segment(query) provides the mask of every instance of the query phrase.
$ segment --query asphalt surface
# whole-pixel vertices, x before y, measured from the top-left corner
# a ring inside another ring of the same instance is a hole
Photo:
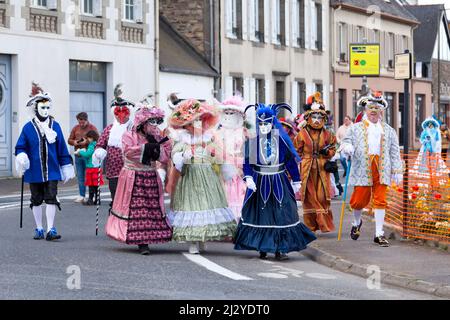
[[[184,243],[171,243],[160,245],[151,245],[151,256],[142,256],[138,254],[135,246],[129,246],[109,239],[104,233],[104,225],[107,219],[108,195],[103,193],[103,202],[100,211],[100,225],[99,236],[95,235],[96,206],[87,207],[73,202],[77,189],[68,187],[59,194],[64,210],[56,216],[56,227],[62,236],[61,240],[52,242],[33,240],[34,221],[30,210],[25,206],[23,229],[19,229],[19,195],[1,194],[0,199],[0,215],[2,230],[0,237],[0,299],[188,299],[201,300],[232,299],[240,300],[257,299],[289,300],[298,299],[438,299],[434,296],[381,284],[380,289],[368,289],[368,280],[331,269],[309,260],[299,253],[290,253],[290,260],[279,262],[270,257],[267,261],[258,260],[256,252],[234,251],[231,243],[222,242],[208,243],[207,252],[200,255],[189,255],[187,251],[188,245]]]

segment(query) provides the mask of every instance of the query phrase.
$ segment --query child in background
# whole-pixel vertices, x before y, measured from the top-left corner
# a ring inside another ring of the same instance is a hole
[[[85,181],[85,186],[89,186],[89,196],[88,200],[83,202],[83,205],[94,205],[98,204],[98,190],[99,186],[104,184],[101,166],[94,166],[92,162],[92,156],[94,152],[99,136],[97,132],[92,130],[86,134],[86,138],[89,142],[88,149],[79,149],[76,151],[81,157],[86,158],[87,166],[86,164]],[[95,200],[93,199],[95,195]]]

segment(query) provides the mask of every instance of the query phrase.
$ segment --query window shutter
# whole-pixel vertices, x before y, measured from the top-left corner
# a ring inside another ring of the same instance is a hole
[[[93,12],[94,16],[99,17],[103,16],[102,15],[102,0],[94,0],[93,5]]]
[[[291,87],[291,106],[293,110],[293,112],[292,116],[298,115],[297,114],[300,106],[298,104],[298,83],[297,81],[293,81]]]
[[[229,97],[233,95],[233,78],[231,76],[227,76],[225,79],[225,97]]]
[[[57,10],[58,8],[57,4],[57,0],[47,0],[47,8],[50,10]]]
[[[232,4],[233,0],[225,0],[226,2],[225,16],[226,24],[226,36],[230,38],[234,38],[233,35],[233,12],[232,8],[233,8]]]
[[[323,8],[321,4],[317,4],[316,6],[317,20],[317,48],[319,51],[323,51],[323,30],[324,32],[323,25],[324,21],[323,16]]]
[[[244,78],[243,81],[243,98],[245,102],[246,102],[250,101],[251,97],[250,92],[250,78]]]
[[[321,15],[320,15],[322,23],[321,24],[321,43],[322,51],[326,51],[328,40],[327,32],[329,29],[327,25],[328,21],[329,20],[325,18],[326,16],[326,6],[322,5],[321,6]]]
[[[277,8],[277,1],[279,0],[272,0],[272,6],[271,10],[272,14],[271,24],[272,32],[271,31],[272,37],[271,36],[273,45],[274,44],[278,44],[278,34],[277,30],[278,20],[276,6]]]
[[[249,32],[248,37],[249,40],[254,41],[256,40],[255,33],[256,30],[255,25],[256,27],[255,21],[256,17],[255,16],[255,6],[256,0],[248,0],[248,4],[247,9],[248,7],[248,13],[247,15],[249,20],[248,31]]]
[[[317,33],[317,12],[315,2],[311,3],[311,21],[310,25],[311,29],[311,49],[317,49],[317,42],[316,44],[318,34]]]
[[[270,43],[270,0],[264,0],[264,29],[263,27],[264,33],[264,42],[266,43]]]
[[[285,44],[286,46],[290,46],[291,45],[290,40],[290,24],[291,26],[290,12],[291,8],[289,8],[289,0],[283,0],[284,2],[284,9],[285,17],[284,15],[285,23]]]
[[[304,3],[304,10],[303,14],[304,20],[303,24],[305,32],[304,37],[305,44],[305,48],[309,49],[312,47],[311,44],[311,22],[310,5],[309,0],[305,0]]]
[[[248,40],[248,13],[246,13],[245,2],[246,2],[245,0],[241,0],[240,3],[240,9],[241,7],[240,13],[241,17],[240,17],[242,25],[242,39],[244,40]]]
[[[290,8],[291,14],[291,27],[292,31],[291,36],[292,34],[291,45],[294,47],[299,47],[298,41],[297,40],[299,36],[299,24],[298,26],[299,20],[299,10],[297,6],[297,0],[291,0],[291,10]]]
[[[246,98],[247,103],[252,104],[256,102],[256,82],[254,78],[249,78],[249,84],[248,95],[247,100]]]
[[[134,11],[134,17],[136,22],[138,23],[142,23],[143,21],[143,4],[142,0],[135,0]]]
[[[385,64],[386,59],[385,54],[385,38],[384,31],[379,30],[380,42],[380,62],[381,66],[384,66]]]
[[[265,103],[268,104],[272,102],[270,102],[271,96],[271,87],[270,89],[271,78],[266,78],[264,82],[265,86],[264,88],[265,92]]]

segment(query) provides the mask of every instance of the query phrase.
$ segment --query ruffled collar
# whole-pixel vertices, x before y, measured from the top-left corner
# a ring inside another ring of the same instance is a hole
[[[212,132],[208,131],[203,133],[202,135],[194,136],[186,130],[184,129],[179,129],[181,130],[176,130],[171,132],[171,136],[173,140],[177,142],[181,142],[185,144],[199,144],[211,142],[213,140],[213,136]]]

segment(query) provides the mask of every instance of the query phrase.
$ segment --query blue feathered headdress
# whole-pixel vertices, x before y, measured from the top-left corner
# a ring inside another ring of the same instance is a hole
[[[245,112],[251,108],[255,108],[256,112],[256,120],[257,134],[259,137],[259,122],[269,122],[273,124],[273,127],[277,129],[281,138],[295,157],[296,161],[301,161],[301,159],[297,153],[295,148],[290,138],[287,133],[282,126],[277,117],[279,113],[282,109],[285,109],[292,113],[292,109],[287,103],[283,103],[273,104],[266,105],[262,103],[255,104],[246,106]]]

